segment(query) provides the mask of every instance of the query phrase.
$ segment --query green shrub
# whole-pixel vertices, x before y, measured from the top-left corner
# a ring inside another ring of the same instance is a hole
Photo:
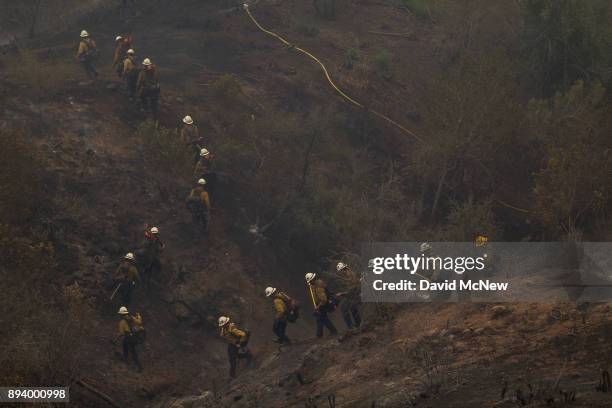
[[[143,151],[143,159],[152,166],[162,172],[173,176],[188,177],[193,169],[193,156],[186,146],[181,143],[176,132],[172,130],[157,126],[152,121],[145,121],[137,128],[137,135],[141,143]]]
[[[446,228],[447,239],[451,241],[471,242],[479,235],[484,235],[492,239],[497,235],[498,229],[492,207],[492,201],[488,200],[487,201],[476,203],[468,201],[464,203],[453,203],[451,211],[448,217],[448,224]]]
[[[242,93],[242,87],[240,83],[236,77],[230,74],[227,74],[222,76],[213,82],[210,87],[211,91],[214,96],[222,101],[227,102],[233,102],[237,101]]]
[[[383,50],[374,56],[373,61],[375,67],[380,76],[385,79],[391,79],[393,75],[392,62],[393,54],[387,50]]]
[[[605,91],[600,85],[586,86],[582,81],[578,81],[565,93],[558,93],[552,100],[534,101],[530,103],[530,116],[536,131],[538,141],[546,147],[545,158],[541,163],[541,167],[533,175],[533,189],[535,209],[534,217],[551,232],[563,234],[577,230],[583,230],[594,224],[607,218],[611,159],[607,146],[612,124],[609,119],[611,115],[611,107],[606,103]]]
[[[551,95],[558,91],[565,91],[578,79],[588,80],[595,79],[607,84],[612,76],[612,57],[610,51],[612,44],[612,32],[610,28],[609,13],[610,6],[607,0],[526,0],[520,2],[523,19],[523,53],[525,64],[525,72],[535,87],[539,87],[544,95]]]

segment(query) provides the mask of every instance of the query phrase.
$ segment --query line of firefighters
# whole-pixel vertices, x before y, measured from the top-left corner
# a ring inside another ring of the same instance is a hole
[[[182,120],[182,127],[180,131],[180,142],[193,151],[195,167],[194,172],[194,179],[195,185],[191,190],[186,200],[186,204],[192,215],[193,223],[200,232],[206,232],[209,224],[211,205],[211,198],[216,182],[216,175],[213,171],[213,156],[204,145],[204,139],[201,135],[198,127],[190,115],[186,115]],[[157,121],[161,88],[156,67],[149,58],[145,58],[140,67],[136,60],[136,53],[133,47],[133,37],[129,35],[117,35],[115,39],[116,45],[113,56],[112,66],[117,75],[125,80],[125,88],[131,101],[137,93],[140,100],[142,110],[150,111]],[[77,52],[77,59],[90,79],[95,79],[98,75],[94,65],[99,55],[98,47],[95,41],[85,29],[80,32],[80,40]]]
[[[138,355],[137,346],[143,343],[146,336],[142,316],[138,313],[131,315],[128,309],[132,301],[133,290],[140,285],[147,290],[151,284],[152,277],[161,272],[161,256],[165,247],[159,235],[159,228],[152,227],[144,230],[144,238],[136,253],[127,253],[121,261],[115,273],[116,286],[111,296],[111,300],[116,296],[120,297],[121,305],[118,311],[120,318],[118,325],[118,338],[122,343],[122,357],[128,365],[131,357],[138,371],[142,369]],[[337,335],[337,330],[328,315],[339,307],[348,330],[358,329],[361,324],[360,308],[361,304],[360,288],[360,277],[346,263],[340,262],[336,266],[336,273],[334,277],[334,284],[341,292],[332,293],[325,282],[315,273],[307,273],[305,277],[309,296],[313,304],[316,321],[316,337],[323,337],[324,329],[328,330],[330,335]],[[300,305],[296,300],[277,288],[266,287],[265,296],[272,299],[274,315],[272,330],[279,344],[286,345],[292,343],[286,333],[288,323],[297,321],[299,315]],[[250,332],[240,328],[227,316],[219,316],[218,321],[220,335],[228,344],[229,374],[231,378],[235,378],[238,359],[245,359],[250,366],[252,355],[248,348]]]
[[[160,258],[165,246],[159,236],[159,228],[152,227],[145,230],[143,241],[136,252],[126,254],[115,272],[115,285],[111,300],[117,295],[122,303],[119,309],[118,338],[122,343],[122,357],[127,364],[131,357],[138,370],[142,370],[136,346],[144,342],[145,332],[142,316],[138,313],[131,315],[129,311],[135,287],[142,286],[147,290],[151,283],[151,278],[162,270]],[[305,274],[309,295],[313,303],[316,319],[316,336],[321,338],[325,327],[333,336],[338,333],[328,316],[339,304],[348,329],[358,328],[362,321],[359,313],[360,297],[360,282],[358,276],[345,264],[340,261],[337,265],[337,283],[344,291],[333,294],[329,291],[325,282],[314,273]],[[217,177],[213,171],[213,156],[204,145],[204,139],[191,116],[187,115],[183,118],[179,135],[181,143],[193,151],[195,167],[193,175],[195,183],[185,202],[192,215],[193,223],[199,231],[206,233],[210,218],[211,200]],[[131,102],[138,94],[142,110],[150,110],[156,120],[159,106],[160,86],[156,68],[149,58],[145,58],[140,65],[136,61],[136,54],[131,36],[117,35],[112,67],[117,75],[125,81],[125,88]],[[274,308],[273,331],[279,344],[290,344],[286,331],[288,322],[295,322],[300,314],[298,302],[277,288],[267,287],[264,294],[272,299]],[[230,364],[230,377],[235,377],[238,358],[243,358],[250,362],[252,357],[248,347],[249,331],[240,329],[227,315],[218,318],[221,337],[228,342],[228,356]],[[99,75],[95,67],[99,54],[97,44],[87,31],[83,30],[80,35],[77,57],[88,77],[93,80]]]
[[[142,317],[139,313],[131,314],[127,308],[131,306],[133,290],[139,285],[148,290],[153,276],[161,272],[161,255],[165,247],[159,236],[159,228],[146,226],[143,240],[135,254],[130,252],[125,255],[114,274],[115,288],[111,296],[111,300],[118,295],[122,303],[119,309],[118,338],[122,343],[122,357],[127,364],[131,355],[138,370],[142,370],[138,355],[137,346],[143,343],[146,336]],[[339,306],[345,323],[349,330],[358,329],[361,325],[360,307],[361,303],[361,278],[346,263],[338,262],[333,276],[334,286],[341,291],[332,293],[326,283],[315,273],[307,273],[305,277],[309,297],[312,301],[316,323],[316,337],[321,338],[326,328],[330,335],[337,335],[337,330],[328,315]],[[186,200],[187,208],[191,211],[193,223],[200,232],[206,232],[210,221],[211,199],[216,183],[216,176],[213,170],[213,156],[204,145],[204,139],[191,116],[187,115],[183,118],[179,135],[181,143],[193,151],[195,167],[193,176],[195,183]],[[138,93],[142,109],[151,111],[153,118],[157,118],[160,93],[160,86],[156,68],[148,57],[138,66],[131,36],[117,35],[112,67],[119,77],[124,79],[130,101]],[[298,320],[300,307],[297,301],[284,292],[274,287],[267,287],[264,295],[272,300],[274,315],[272,330],[279,344],[286,345],[292,343],[286,333],[288,323]],[[227,316],[219,316],[218,323],[221,338],[228,342],[229,376],[235,378],[238,359],[244,359],[250,364],[252,356],[248,348],[250,334],[248,330],[241,329]],[[98,75],[94,63],[98,56],[97,44],[84,29],[80,35],[77,57],[88,77],[94,80]],[[424,253],[429,251],[431,247],[421,247]]]
[[[141,110],[151,112],[153,119],[157,120],[161,90],[156,65],[152,63],[151,58],[144,58],[141,64],[137,64],[136,53],[133,47],[133,40],[131,36],[118,35],[115,40],[116,46],[113,57],[113,68],[119,77],[124,79],[127,93],[131,101],[138,94],[141,105]],[[95,63],[99,56],[99,51],[95,41],[85,29],[80,32],[80,39],[76,56],[86,74],[91,80],[95,80],[99,75],[95,67]]]
[[[131,304],[133,293],[136,287],[143,287],[146,291],[150,288],[152,277],[158,275],[161,271],[161,262],[160,258],[165,248],[164,244],[159,235],[159,228],[145,226],[144,237],[135,254],[131,252],[124,256],[115,272],[114,279],[116,286],[110,297],[111,302],[115,296],[119,296],[121,303],[118,313],[120,317],[118,328],[117,340],[122,342],[122,357],[125,362],[129,363],[130,354],[137,369],[142,370],[137,350],[137,345],[143,344],[146,336],[142,316],[138,313],[130,315],[128,308]]]
[[[133,292],[138,285],[148,290],[153,276],[161,272],[160,257],[165,246],[159,237],[159,229],[155,227],[145,228],[144,239],[136,253],[126,253],[115,272],[113,290],[110,299],[118,297],[122,303],[118,312],[119,318],[117,339],[122,343],[122,357],[128,365],[131,357],[138,371],[142,369],[138,355],[137,346],[144,343],[145,333],[142,316],[138,313],[130,314],[128,309],[132,302]],[[186,204],[192,215],[193,222],[199,232],[206,232],[210,217],[211,197],[217,177],[213,172],[213,156],[204,145],[204,139],[201,135],[198,127],[190,115],[186,115],[182,120],[182,126],[179,133],[179,139],[182,144],[193,152],[195,167],[193,175],[195,183],[186,200]],[[116,44],[112,66],[118,77],[123,79],[126,92],[131,102],[137,94],[141,104],[141,110],[151,112],[154,120],[157,120],[161,89],[156,67],[149,58],[145,58],[140,65],[136,61],[136,53],[133,47],[133,37],[128,35],[118,35],[115,39]],[[99,76],[94,64],[100,55],[95,41],[86,30],[82,30],[76,56],[86,75],[93,81]]]
[[[322,338],[326,328],[331,336],[337,335],[337,330],[328,315],[339,306],[344,321],[349,331],[361,328],[361,283],[362,277],[344,262],[337,262],[336,267],[336,273],[332,275],[332,286],[340,292],[330,292],[326,283],[315,273],[306,273],[305,278],[309,296],[313,305],[316,322],[316,338]],[[274,287],[266,287],[265,296],[272,299],[274,314],[272,330],[277,337],[276,341],[280,344],[291,344],[290,340],[286,333],[288,322],[295,322],[299,316],[299,305],[297,301],[282,291]],[[249,364],[252,358],[248,348],[249,332],[240,328],[227,316],[219,316],[218,321],[221,336],[228,342],[228,354],[230,365],[230,377],[234,378],[236,373],[237,359],[244,357]],[[421,272],[429,276],[421,276],[433,282],[437,282],[444,278],[435,270],[429,272]],[[425,255],[431,256],[434,252],[431,244],[425,242],[420,245],[420,251]],[[488,242],[488,237],[479,234],[474,242],[477,247],[484,247]],[[485,253],[484,256],[490,263],[493,258]],[[374,260],[370,260],[367,268],[372,268]]]
[[[339,306],[348,331],[358,329],[361,325],[360,307],[361,303],[361,284],[360,275],[356,274],[346,263],[339,262],[336,266],[336,273],[333,280],[336,286],[343,291],[334,293],[329,290],[327,284],[315,273],[306,273],[305,278],[309,296],[313,304],[316,321],[316,338],[322,338],[326,328],[331,336],[337,335],[337,330],[328,315]],[[297,301],[284,292],[274,287],[266,287],[265,296],[272,299],[274,315],[272,330],[277,337],[275,341],[282,345],[287,345],[292,343],[286,333],[288,323],[293,323],[298,319],[300,307]],[[228,356],[230,365],[229,378],[235,378],[238,359],[244,358],[250,364],[252,357],[248,347],[248,343],[250,335],[249,331],[240,328],[227,316],[219,316],[218,321],[221,337],[228,342]]]

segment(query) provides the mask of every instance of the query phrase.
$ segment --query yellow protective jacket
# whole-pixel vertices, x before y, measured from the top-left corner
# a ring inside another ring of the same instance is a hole
[[[316,279],[312,285],[309,288],[316,309],[326,305],[329,300],[327,296],[325,283],[320,279]]]
[[[115,273],[115,279],[127,283],[138,283],[140,280],[138,270],[132,262],[123,260],[120,264],[117,269]]]
[[[239,345],[247,340],[248,336],[246,332],[240,329],[233,323],[229,323],[229,324],[221,328],[220,333],[221,337],[229,343],[235,345]]]
[[[130,56],[129,56],[124,60],[123,67],[123,75],[129,75],[135,72],[136,68],[136,65],[134,61],[134,57]]]
[[[85,38],[87,39],[82,39],[79,43],[79,45],[76,57],[79,59],[91,50],[96,48],[96,44],[94,40],[90,38]]]
[[[210,211],[210,201],[209,196],[207,191],[206,191],[201,187],[199,186],[192,189],[188,197],[187,196],[187,201],[188,203],[196,197],[199,198],[199,202],[201,202],[201,203],[207,211]]]
[[[131,331],[130,326],[127,320],[130,317],[124,317],[119,321],[118,326],[118,337],[122,338],[126,336],[131,334]]]
[[[286,302],[281,296],[277,295],[273,298],[273,302],[275,313],[275,318],[278,319],[285,319],[287,318],[288,310],[288,306]]]

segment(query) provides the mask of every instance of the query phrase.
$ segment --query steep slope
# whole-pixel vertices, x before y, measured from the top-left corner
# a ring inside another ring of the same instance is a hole
[[[113,36],[126,29],[115,16],[105,12],[84,22],[98,40],[105,59],[99,64],[103,79],[93,86],[76,76],[61,91],[47,95],[6,83],[2,123],[27,130],[32,144],[42,151],[57,182],[56,211],[48,225],[57,235],[59,261],[66,274],[55,278],[62,286],[77,282],[85,294],[96,299],[96,339],[86,346],[83,380],[110,395],[121,407],[188,405],[181,398],[209,391],[212,406],[259,406],[263,407],[330,406],[329,396],[340,406],[355,407],[449,406],[515,406],[504,398],[517,398],[516,389],[527,395],[530,383],[536,403],[544,403],[551,393],[558,402],[565,392],[578,391],[576,406],[609,406],[607,395],[594,392],[602,368],[609,366],[607,346],[611,340],[607,306],[593,306],[583,310],[564,305],[560,313],[546,306],[510,305],[495,312],[488,306],[421,305],[407,308],[366,306],[369,325],[362,332],[316,341],[301,276],[313,266],[293,253],[280,253],[265,240],[257,243],[247,231],[253,220],[243,214],[253,203],[240,201],[234,193],[242,187],[225,178],[213,212],[210,235],[203,239],[194,234],[182,199],[190,188],[189,177],[176,178],[144,158],[144,142],[135,133],[145,116],[117,91],[110,63]],[[314,111],[317,104],[334,113],[346,113],[347,109],[327,85],[318,67],[260,33],[239,9],[228,11],[221,2],[197,2],[183,1],[157,3],[129,25],[140,57],[149,56],[159,65],[163,87],[161,124],[172,129],[186,112],[194,115],[203,125],[213,152],[233,122],[269,116],[276,120],[292,110]],[[334,22],[320,22],[318,39],[297,33],[309,27],[298,16],[313,17],[309,1],[260,2],[252,10],[262,22],[316,53],[355,97],[418,130],[423,76],[448,59],[453,39],[436,26],[419,23],[398,3],[343,2],[346,8]],[[109,301],[110,277],[118,259],[139,242],[144,224],[158,225],[167,244],[163,272],[149,293],[137,292],[133,307],[144,315],[149,336],[141,357],[145,370],[139,374],[122,365],[109,342],[114,334],[117,304]],[[225,312],[253,331],[252,348],[256,357],[255,368],[241,371],[239,378],[228,385],[225,345],[216,338],[215,318]],[[297,344],[280,349],[271,342],[269,305],[262,296],[262,288],[273,283],[298,295],[305,308],[301,321],[288,329]],[[381,49],[392,49],[400,66],[392,80],[385,80],[382,73],[366,72],[363,78],[343,68],[351,47],[373,60]],[[219,95],[208,88],[224,73],[232,73],[242,84],[246,100],[221,112]],[[78,26],[33,44],[42,55],[55,53],[70,60]],[[389,151],[411,144],[410,140],[380,124],[375,148]],[[109,406],[95,395],[74,385],[74,406]],[[249,140],[236,140],[240,148],[253,148]],[[490,41],[513,41],[513,37],[499,35]],[[491,25],[506,19],[499,11]],[[410,36],[379,35],[410,31]]]
[[[571,305],[547,306],[534,304],[497,306],[479,305],[422,305],[400,308],[391,312],[394,318],[392,322],[368,329],[359,334],[348,334],[339,338],[296,345],[267,357],[257,369],[241,376],[221,399],[223,407],[298,407],[475,407],[556,406],[605,407],[611,403],[610,395],[595,391],[601,380],[601,373],[610,363],[606,350],[610,340],[609,305],[589,306],[578,309]]]

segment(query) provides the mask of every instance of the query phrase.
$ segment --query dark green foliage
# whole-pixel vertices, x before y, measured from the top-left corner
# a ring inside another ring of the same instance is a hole
[[[234,76],[230,74],[225,74],[211,84],[211,91],[215,97],[223,102],[231,103],[236,101],[242,93],[242,88],[238,79]]]
[[[382,50],[374,56],[373,61],[374,66],[379,75],[383,78],[387,80],[391,79],[393,75],[393,71],[392,62],[393,54],[387,50]]]
[[[532,85],[539,88],[544,95],[550,95],[557,91],[564,91],[578,79],[589,81],[597,79],[606,83],[610,80],[612,63],[612,35],[609,18],[609,0],[526,0],[520,2],[524,23],[523,43],[524,47],[523,51],[526,64],[526,73]]]
[[[424,208],[429,208],[429,218],[435,220],[441,207],[448,208],[451,201],[476,203],[485,198],[498,186],[500,176],[513,170],[518,157],[506,158],[505,153],[507,147],[515,145],[517,134],[520,130],[521,109],[514,99],[516,85],[513,80],[507,56],[501,51],[486,56],[466,55],[442,77],[429,85],[425,118],[428,130],[428,142],[417,146],[414,162],[410,166],[412,173],[418,176]]]
[[[189,177],[192,170],[193,156],[190,152],[187,147],[180,142],[177,132],[172,130],[161,127],[150,121],[142,123],[138,128],[137,133],[142,145],[143,153],[143,160],[154,169],[159,169],[165,174],[176,176]]]
[[[572,233],[576,228],[583,229],[589,226],[594,220],[605,216],[608,204],[610,182],[612,178],[612,164],[609,152],[610,119],[612,112],[604,97],[605,90],[599,85],[589,87],[579,81],[565,93],[556,95],[552,100],[532,101],[530,105],[530,114],[535,135],[546,147],[546,156],[543,166],[535,175],[533,190],[536,200],[537,218],[544,226],[557,233]]]
[[[463,242],[471,242],[479,235],[485,235],[490,239],[494,239],[498,231],[493,210],[493,204],[491,200],[487,200],[477,203],[469,201],[462,203],[454,202],[448,216],[448,224],[446,228],[446,239],[450,241]]]

